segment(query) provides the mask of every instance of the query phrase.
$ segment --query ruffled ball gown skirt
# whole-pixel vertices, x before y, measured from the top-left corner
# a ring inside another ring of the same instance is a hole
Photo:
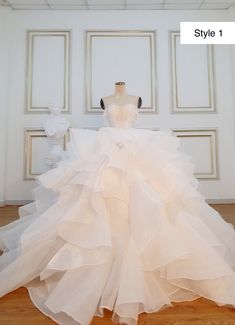
[[[103,308],[113,310],[112,320],[132,325],[137,324],[138,314],[144,312],[154,312],[172,305],[172,302],[188,301],[203,297],[211,300],[220,306],[225,305],[235,307],[235,231],[233,225],[224,221],[220,215],[206,203],[204,198],[197,189],[198,182],[194,175],[194,165],[190,162],[190,157],[179,151],[179,139],[166,132],[131,128],[127,129],[104,127],[97,131],[71,129],[71,140],[69,146],[69,158],[61,163],[58,167],[38,177],[39,185],[34,191],[35,201],[20,208],[20,218],[0,229],[0,244],[4,253],[0,258],[0,297],[21,286],[27,287],[33,303],[44,313],[60,324],[73,325],[77,324],[86,325],[90,323],[94,315],[103,316]]]

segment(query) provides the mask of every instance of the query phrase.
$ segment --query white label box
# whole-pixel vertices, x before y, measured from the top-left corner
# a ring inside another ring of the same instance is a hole
[[[235,22],[180,22],[180,44],[235,44]]]

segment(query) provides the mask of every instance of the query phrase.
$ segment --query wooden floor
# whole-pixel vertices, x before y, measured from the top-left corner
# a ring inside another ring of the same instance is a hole
[[[156,313],[147,314],[145,313],[139,315],[138,325],[235,325],[235,309],[226,307],[219,307],[213,302],[204,298],[200,298],[192,302],[173,303],[174,308],[170,307]],[[0,298],[0,325],[45,325],[56,324],[52,320],[40,312],[32,303],[30,299],[26,288],[22,287]],[[220,213],[225,220],[235,225],[235,204],[224,205],[210,205]],[[8,206],[0,209],[0,225],[6,224],[16,219],[18,207],[14,206]],[[105,317],[103,318],[94,317],[91,325],[112,325],[111,317],[112,313],[109,311],[105,310]]]

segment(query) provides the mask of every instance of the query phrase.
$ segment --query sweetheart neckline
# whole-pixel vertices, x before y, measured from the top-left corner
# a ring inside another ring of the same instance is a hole
[[[109,104],[108,103],[107,108],[111,106],[122,108],[128,106],[135,106],[133,107],[138,108],[135,104],[131,103],[127,104],[121,105],[112,104]]]

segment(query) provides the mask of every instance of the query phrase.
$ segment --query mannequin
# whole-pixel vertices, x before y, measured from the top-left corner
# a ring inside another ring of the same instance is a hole
[[[115,90],[114,94],[103,98],[101,98],[100,103],[101,108],[104,109],[109,104],[115,104],[119,106],[120,106],[131,103],[135,104],[138,108],[140,108],[142,104],[142,100],[141,97],[137,96],[129,95],[126,91],[125,82],[120,81],[115,83]]]

